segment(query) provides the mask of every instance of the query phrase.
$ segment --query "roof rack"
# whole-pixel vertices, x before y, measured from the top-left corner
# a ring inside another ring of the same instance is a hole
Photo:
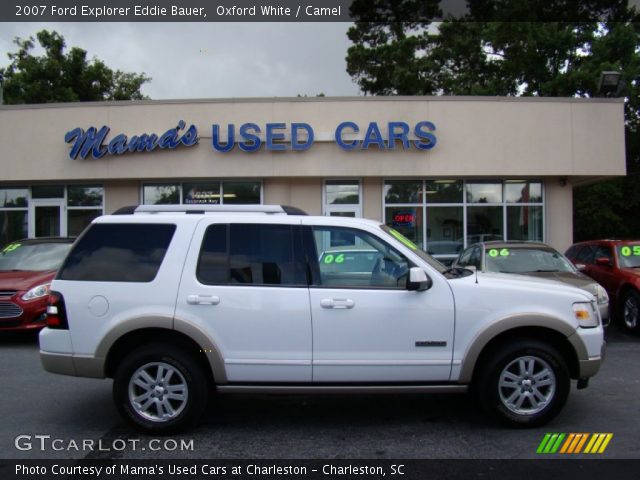
[[[138,206],[133,206],[123,207],[114,212],[114,215],[123,215],[137,213],[177,213],[194,214],[217,213],[257,213],[277,215],[308,215],[304,211],[298,208],[284,205],[142,205]]]

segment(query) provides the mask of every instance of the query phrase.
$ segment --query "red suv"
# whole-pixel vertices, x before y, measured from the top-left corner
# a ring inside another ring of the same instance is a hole
[[[45,326],[45,315],[50,284],[73,242],[73,238],[39,238],[20,240],[9,244],[0,250],[0,331],[7,330],[19,330],[38,329]]]
[[[576,266],[580,270],[594,279],[607,290],[612,308],[623,321],[626,328],[636,333],[640,333],[640,240],[596,240],[577,243],[571,246],[565,254]]]

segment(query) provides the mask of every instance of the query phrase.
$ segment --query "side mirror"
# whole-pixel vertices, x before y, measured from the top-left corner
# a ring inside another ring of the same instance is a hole
[[[605,257],[600,257],[596,258],[596,264],[600,266],[611,266],[611,262],[609,258]]]
[[[423,291],[427,290],[431,288],[433,284],[432,280],[427,275],[421,268],[417,267],[412,267],[409,271],[409,279],[407,285],[407,290],[412,291]]]
[[[586,265],[582,263],[576,263],[575,266],[576,267],[578,271],[582,271],[586,270]]]

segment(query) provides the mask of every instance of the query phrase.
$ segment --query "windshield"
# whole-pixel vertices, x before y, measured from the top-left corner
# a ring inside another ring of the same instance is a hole
[[[623,268],[640,268],[640,243],[637,244],[630,244],[618,246],[617,249],[620,267]]]
[[[60,266],[72,244],[56,242],[54,243],[22,243],[18,241],[8,245],[0,252],[0,271],[14,271],[18,270],[31,271],[40,271],[57,270]]]
[[[523,248],[485,248],[486,267],[486,271],[506,273],[556,272],[576,272],[575,268],[563,255],[556,251],[551,249]]]
[[[382,230],[391,235],[395,238],[401,242],[424,260],[431,266],[441,273],[443,273],[448,270],[444,265],[427,253],[422,250],[418,246],[395,229],[391,228],[386,225],[382,224],[380,226]]]

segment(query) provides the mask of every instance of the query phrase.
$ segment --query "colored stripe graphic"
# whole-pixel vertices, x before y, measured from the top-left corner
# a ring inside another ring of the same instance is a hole
[[[611,433],[571,433],[567,434],[563,433],[546,433],[538,447],[535,453],[542,454],[578,454],[582,453],[589,454],[603,454],[614,435]]]

